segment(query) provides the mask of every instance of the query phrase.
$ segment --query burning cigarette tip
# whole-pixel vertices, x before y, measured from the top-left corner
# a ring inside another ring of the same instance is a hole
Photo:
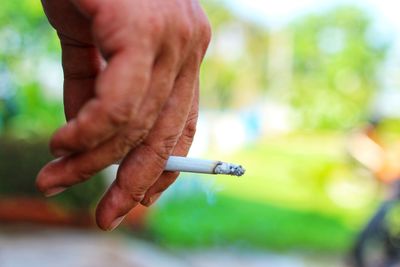
[[[225,174],[235,176],[241,176],[245,173],[245,169],[240,165],[233,164],[231,163],[219,162],[214,170],[214,173],[217,174]]]

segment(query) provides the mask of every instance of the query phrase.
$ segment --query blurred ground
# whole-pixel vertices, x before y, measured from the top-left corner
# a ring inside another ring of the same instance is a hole
[[[224,250],[184,251],[168,251],[142,240],[124,237],[121,233],[105,234],[101,232],[72,229],[44,228],[29,228],[8,226],[0,228],[0,267],[19,267],[26,266],[37,267],[69,266],[82,267],[125,266],[146,267],[155,266],[170,267],[191,266],[195,267],[240,266],[255,267],[262,266],[285,267],[332,267],[342,267],[340,257],[334,256],[322,256],[293,253],[294,254],[276,254],[265,252],[247,252],[236,249]]]

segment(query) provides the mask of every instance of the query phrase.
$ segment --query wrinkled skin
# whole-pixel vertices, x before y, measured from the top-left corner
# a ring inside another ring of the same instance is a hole
[[[68,122],[53,135],[50,142],[51,151],[57,159],[47,164],[40,172],[37,179],[37,187],[48,196],[55,195],[75,184],[83,182],[109,165],[121,160],[116,178],[97,206],[96,219],[99,227],[105,230],[111,230],[118,226],[128,212],[138,204],[151,205],[167,187],[175,181],[179,173],[163,172],[163,168],[169,155],[186,155],[191,145],[195,131],[198,108],[198,84],[199,68],[210,40],[210,25],[197,0],[42,0],[45,12],[51,24],[56,30],[61,41],[64,76],[64,99],[65,111]]]

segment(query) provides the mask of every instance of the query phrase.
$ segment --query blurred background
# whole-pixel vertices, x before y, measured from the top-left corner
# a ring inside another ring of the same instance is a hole
[[[228,1],[206,0],[202,1],[213,27],[213,39],[205,59],[201,76],[201,113],[196,137],[190,156],[218,159],[240,163],[248,170],[242,178],[189,175],[183,175],[151,209],[140,207],[130,214],[123,227],[112,233],[102,233],[93,224],[93,208],[116,172],[111,168],[87,182],[51,199],[44,199],[34,188],[35,173],[51,158],[46,144],[52,132],[64,122],[62,103],[62,74],[59,44],[42,11],[40,1],[3,1],[0,14],[0,266],[128,266],[268,266],[280,267],[315,266],[399,266],[395,256],[389,265],[352,265],[351,257],[362,230],[381,204],[395,199],[388,193],[400,175],[400,35],[399,4],[388,0],[334,0]],[[384,234],[395,254],[399,252],[400,215],[398,207],[392,206],[392,212],[380,217],[380,229],[385,228]],[[387,240],[378,235],[372,246],[370,262],[379,261],[386,257]]]

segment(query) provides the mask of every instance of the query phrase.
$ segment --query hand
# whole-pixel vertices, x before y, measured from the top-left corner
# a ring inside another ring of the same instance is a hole
[[[206,51],[211,35],[208,21],[197,0],[73,0],[42,0],[45,12],[50,22],[57,31],[61,44],[64,75],[64,103],[68,123],[54,134],[50,143],[51,152],[59,158],[47,164],[38,175],[37,187],[47,195],[54,195],[77,183],[83,182],[99,171],[116,162],[122,160],[115,180],[98,204],[96,217],[99,227],[105,230],[112,230],[119,224],[127,213],[139,203],[149,206],[177,177],[179,173],[163,172],[164,165],[171,154],[185,156],[189,150],[195,131],[198,108],[199,67]]]

